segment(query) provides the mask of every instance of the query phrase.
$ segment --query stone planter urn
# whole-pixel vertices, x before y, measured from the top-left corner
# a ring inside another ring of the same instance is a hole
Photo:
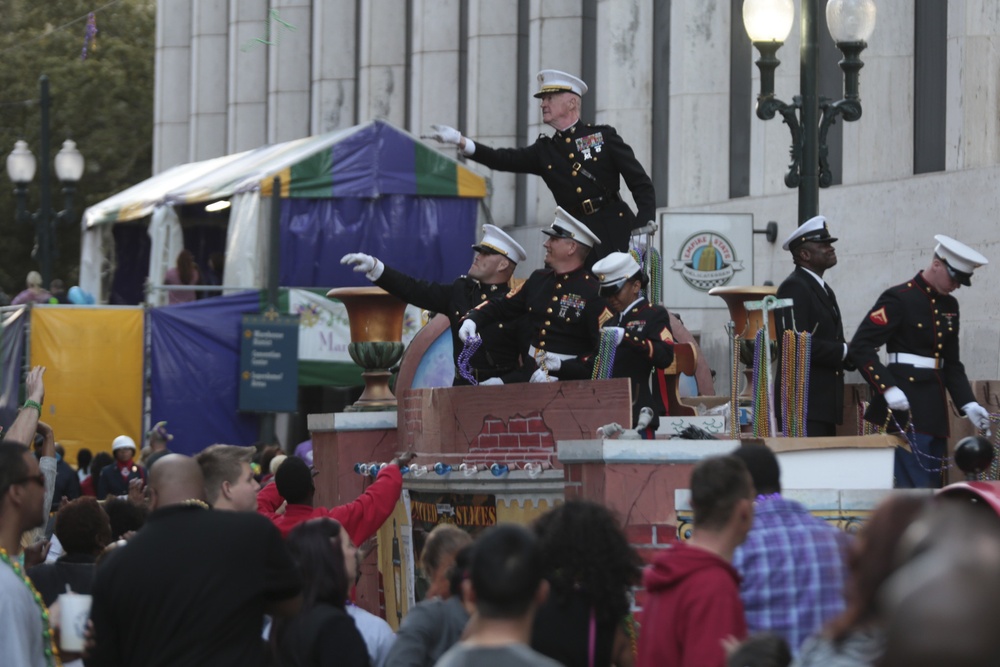
[[[397,409],[397,402],[389,387],[390,373],[388,369],[398,362],[405,350],[401,339],[406,303],[378,287],[361,287],[336,288],[328,291],[327,296],[341,301],[345,305],[348,315],[351,338],[348,351],[353,361],[364,369],[362,376],[366,385],[362,395],[352,406],[348,407],[347,411],[380,411]]]

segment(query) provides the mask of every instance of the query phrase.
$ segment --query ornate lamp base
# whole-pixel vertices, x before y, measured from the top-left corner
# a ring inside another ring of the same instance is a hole
[[[347,411],[397,410],[397,402],[389,387],[390,374],[388,369],[398,362],[404,350],[401,340],[403,319],[406,303],[377,287],[333,288],[326,295],[343,301],[348,313],[352,341],[348,346],[348,352],[353,361],[364,369],[362,376],[366,385],[362,395]]]
[[[365,384],[365,388],[361,396],[353,405],[345,409],[349,412],[397,410],[397,401],[389,387],[391,374],[387,369],[395,364],[401,358],[404,348],[403,342],[375,342],[349,343],[348,348],[349,356],[360,366],[366,369],[362,374]]]

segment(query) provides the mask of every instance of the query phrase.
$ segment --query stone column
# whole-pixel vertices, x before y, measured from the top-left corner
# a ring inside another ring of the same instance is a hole
[[[686,204],[728,200],[729,190],[728,176],[729,144],[729,21],[742,19],[730,16],[729,4],[721,2],[676,2],[672,5],[670,77],[671,95],[670,120],[670,167],[668,180],[671,205],[678,197]],[[787,147],[782,151],[787,161]],[[780,127],[787,135],[787,128]]]
[[[176,0],[167,7],[166,3],[157,3],[157,42],[155,72],[153,174],[159,173],[170,167],[189,161],[188,144],[190,99],[191,35],[191,0]]]
[[[517,145],[517,79],[518,45],[517,0],[469,0],[469,11],[467,127],[459,129],[477,141],[495,147],[508,147]],[[515,223],[515,173],[493,172],[470,161],[469,167],[492,177],[492,193],[487,203],[497,224],[504,228]]]
[[[651,27],[653,23],[653,3],[649,0],[636,0],[630,3],[623,3],[619,0],[600,0],[598,4],[597,25],[597,59],[596,122],[614,126],[623,138],[633,149],[638,160],[649,174],[651,168],[653,44]],[[621,194],[635,211],[634,200],[626,185],[622,181]]]
[[[541,122],[541,114],[537,100],[530,96],[537,92],[537,82],[534,75],[541,69],[557,69],[576,75],[581,74],[582,62],[580,45],[582,37],[582,9],[579,0],[548,0],[544,2],[532,3],[530,23],[529,50],[530,75],[528,79],[529,85],[528,140],[533,141],[541,133],[550,134],[554,130]],[[547,226],[551,221],[556,204],[554,199],[542,180],[536,177],[529,177],[527,181],[528,225]]]
[[[259,147],[267,143],[267,90],[268,47],[260,40],[266,40],[268,33],[268,0],[230,0],[228,87],[227,146],[229,154]]]
[[[413,0],[412,48],[410,82],[410,131],[417,135],[428,132],[432,123],[458,124],[458,110],[459,89],[467,84],[459,79],[459,0]]]
[[[271,20],[271,44],[268,48],[268,84],[267,119],[268,143],[276,143],[309,136],[310,130],[311,69],[310,65],[312,0],[271,0],[271,9],[278,12],[281,20],[294,27],[294,30]]]
[[[228,0],[195,0],[192,10],[191,62],[189,148],[189,159],[202,160],[226,154],[227,73],[228,9]]]
[[[358,36],[359,20],[354,2],[316,2],[313,6],[313,37],[311,97],[311,134],[320,134],[349,127],[356,123],[357,68],[356,49]]]
[[[370,0],[362,3],[359,32],[358,113],[357,123],[379,118],[384,119],[400,127],[405,126],[406,108],[406,20],[405,3],[398,0]]]

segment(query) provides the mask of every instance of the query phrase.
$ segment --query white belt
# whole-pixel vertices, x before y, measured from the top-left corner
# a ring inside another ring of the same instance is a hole
[[[928,368],[939,369],[944,366],[944,359],[928,357],[906,353],[888,353],[888,363],[892,363],[909,365],[920,368]]]
[[[546,355],[552,357],[557,358],[561,361],[572,359],[576,359],[576,355],[564,354],[554,352],[550,351],[544,351]],[[529,354],[532,358],[536,358],[539,352],[533,345],[529,345]]]

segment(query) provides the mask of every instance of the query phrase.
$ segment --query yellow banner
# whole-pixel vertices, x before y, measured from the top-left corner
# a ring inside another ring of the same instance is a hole
[[[94,453],[110,450],[113,439],[122,434],[130,436],[142,448],[143,327],[144,315],[142,308],[98,308],[44,306],[33,308],[31,316],[30,364],[45,366],[45,400],[41,419],[53,427],[56,440],[65,448],[67,462],[75,463],[77,450],[86,447]]]

